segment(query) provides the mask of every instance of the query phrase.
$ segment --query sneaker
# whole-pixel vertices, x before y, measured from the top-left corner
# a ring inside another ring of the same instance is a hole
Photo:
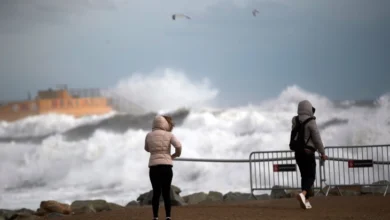
[[[305,202],[306,208],[307,209],[311,209],[312,207],[309,201],[307,201]]]
[[[306,200],[305,196],[301,193],[300,192],[297,196],[297,199],[300,204],[300,205],[302,209],[306,209],[307,208],[306,205],[305,200]]]

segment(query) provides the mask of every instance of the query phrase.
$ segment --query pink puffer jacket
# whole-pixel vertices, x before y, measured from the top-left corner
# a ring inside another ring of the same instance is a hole
[[[169,129],[169,125],[165,118],[159,115],[154,118],[153,124],[153,130],[146,135],[145,142],[145,151],[150,152],[149,166],[162,165],[173,165],[171,154],[171,143],[175,148],[175,154],[178,158],[181,154],[181,148],[182,148],[181,144],[178,140],[172,133],[168,131]]]

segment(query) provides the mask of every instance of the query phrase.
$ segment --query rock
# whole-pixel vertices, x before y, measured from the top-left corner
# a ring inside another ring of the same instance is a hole
[[[16,214],[16,212],[12,210],[0,209],[0,216],[7,220],[8,219],[12,217],[12,216]]]
[[[23,209],[14,210],[10,210],[0,209],[0,217],[1,217],[6,220],[13,219],[32,219],[28,216],[32,216],[36,213],[32,210],[28,209],[21,208]]]
[[[110,209],[110,207],[108,203],[104,200],[78,200],[80,201],[75,201],[71,204],[71,208],[76,214],[76,210],[79,214],[81,211],[94,212],[109,211]]]
[[[213,191],[209,191],[205,200],[199,203],[200,204],[209,204],[214,203],[223,202],[223,194],[219,192]]]
[[[14,215],[10,218],[8,219],[11,220],[36,220],[40,219],[39,217],[28,213],[18,213]]]
[[[355,191],[343,190],[342,193],[343,196],[360,196],[361,194],[361,192],[357,191]]]
[[[223,196],[223,201],[240,201],[251,200],[251,194],[247,193],[233,192],[229,192]]]
[[[328,191],[328,197],[329,196],[340,196],[340,192],[339,194],[337,187],[334,187],[330,188],[330,189],[328,188],[331,186],[325,186],[323,189],[323,190],[325,193]],[[341,188],[340,191],[341,193]],[[329,192],[328,190],[329,189],[329,190]]]
[[[314,192],[314,196],[318,197],[322,197],[326,195],[325,194],[326,192],[321,189],[314,189],[313,192]]]
[[[389,185],[389,187],[386,194],[390,194],[390,182],[386,180],[383,180],[375,182],[370,186],[366,186],[361,188],[361,193],[364,194],[384,194],[386,190],[386,185]]]
[[[133,200],[134,201],[129,202],[126,206],[126,207],[130,207],[139,206],[139,203],[138,202]]]
[[[180,188],[177,187],[173,185],[171,187],[171,191],[170,195],[171,201],[172,206],[182,206],[187,204],[185,202],[181,196],[179,195],[181,191]],[[151,191],[141,194],[137,199],[137,200],[141,206],[146,205],[151,205],[152,203],[153,194],[153,190],[149,190]],[[163,200],[163,198],[161,194],[160,196],[160,202],[164,201]]]
[[[152,191],[153,193],[152,189],[151,191],[141,194],[137,199],[137,200],[141,206],[146,205],[147,205],[151,204],[152,196]],[[160,198],[160,201],[162,201],[162,198]]]
[[[223,201],[223,194],[219,192],[213,191],[209,191],[206,201],[210,201],[212,202],[219,201]]]
[[[200,193],[196,193],[188,195],[183,197],[184,202],[190,205],[197,204],[206,200],[208,195],[207,194],[203,192],[198,192]]]
[[[174,185],[171,185],[171,191],[172,191],[177,194],[178,194],[178,195],[182,192],[180,188]]]
[[[35,214],[35,215],[40,216],[44,216],[45,215],[49,213],[45,210],[41,208],[38,208]]]
[[[338,187],[334,186],[329,190],[328,197],[329,195],[331,196],[357,196],[361,195],[361,187],[359,186],[340,186]],[[328,191],[329,186],[327,186],[323,188],[323,190],[326,194],[327,189]],[[357,183],[356,185],[358,185]],[[340,194],[341,192],[341,195]]]
[[[286,190],[287,196],[289,198],[295,198],[300,192],[300,190]]]
[[[110,210],[114,210],[123,209],[124,207],[120,205],[113,203],[108,203],[108,205],[110,209]]]
[[[176,188],[171,188],[171,196],[170,194],[171,202],[172,206],[183,206],[187,204],[185,202],[184,199],[178,194],[182,191],[179,188],[175,189]]]
[[[76,207],[72,209],[74,215],[75,214],[78,215],[76,214],[92,213],[96,213],[96,211],[92,205],[90,204],[86,205],[88,206],[84,206]]]
[[[357,196],[367,194],[384,194],[387,186],[388,185],[390,186],[390,182],[386,180],[381,180],[383,181],[378,181],[373,183],[369,186],[359,186],[358,182],[356,185],[352,184],[351,186],[342,186],[336,187],[338,186],[332,186],[332,187],[329,191],[328,195],[339,196],[340,196],[339,189],[343,196]],[[327,186],[323,188],[324,193],[328,190],[329,186]],[[390,194],[390,187],[389,188],[386,194]]]
[[[56,218],[60,218],[64,216],[67,216],[65,215],[60,213],[52,212],[53,213],[49,213],[45,216],[50,219]]]
[[[273,199],[288,198],[289,196],[285,189],[286,188],[291,188],[289,187],[285,187],[276,185],[272,187],[271,194],[271,198]]]
[[[39,214],[43,213],[42,212],[42,210],[48,213],[59,213],[63,214],[68,215],[72,213],[71,207],[68,204],[60,203],[56,201],[52,200],[47,200],[49,201],[42,201],[40,204],[40,208],[41,210]]]
[[[35,211],[29,209],[21,208],[23,209],[18,209],[14,211],[17,213],[30,214],[31,215],[35,214]]]
[[[260,194],[262,195],[257,195],[255,196],[257,200],[266,200],[270,199],[270,195],[266,194]]]

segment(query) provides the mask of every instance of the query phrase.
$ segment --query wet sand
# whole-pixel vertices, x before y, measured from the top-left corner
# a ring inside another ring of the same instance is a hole
[[[279,219],[300,220],[304,219],[313,220],[337,219],[339,220],[346,219],[350,220],[354,219],[361,220],[365,219],[382,220],[390,220],[390,196],[355,196],[351,197],[343,196],[330,196],[328,197],[316,197],[311,199],[312,209],[308,210],[301,209],[296,199],[285,199],[237,202],[217,204],[212,204],[192,205],[180,207],[172,207],[172,220],[231,220],[235,219],[246,220],[271,220]],[[60,219],[75,220],[144,220],[152,219],[152,212],[151,207],[134,207],[132,208],[126,208],[118,210],[97,213],[63,217]],[[160,207],[160,212],[159,220],[165,220],[164,208]]]

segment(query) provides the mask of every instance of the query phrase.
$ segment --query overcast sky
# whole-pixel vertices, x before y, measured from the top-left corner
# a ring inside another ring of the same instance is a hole
[[[60,84],[66,84],[70,87],[112,87],[135,72],[147,75],[157,69],[172,68],[184,72],[189,79],[195,81],[207,78],[218,91],[219,98],[237,104],[256,102],[277,95],[288,86],[295,84],[307,90],[321,94],[333,99],[372,99],[390,91],[390,0],[384,0],[186,0],[37,0],[0,0],[0,100],[25,98],[28,90],[35,93],[37,89],[45,89]],[[175,21],[171,20],[172,13],[184,13],[193,19],[187,20],[182,18]],[[260,12],[255,18],[251,13],[254,8]]]

